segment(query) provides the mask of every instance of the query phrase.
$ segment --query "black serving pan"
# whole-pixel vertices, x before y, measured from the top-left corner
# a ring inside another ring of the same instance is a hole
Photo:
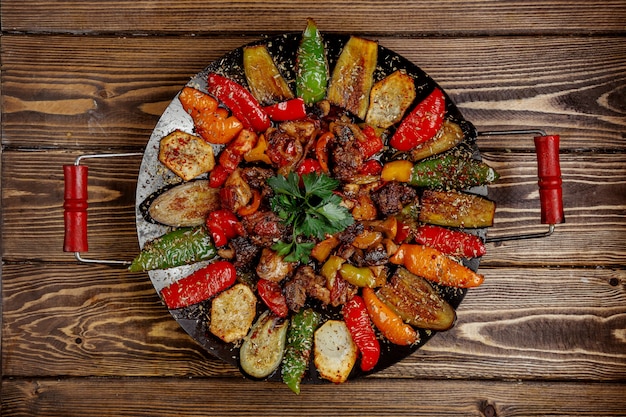
[[[176,129],[193,132],[193,123],[190,117],[182,108],[178,99],[174,98],[161,117],[153,132],[145,150],[138,179],[136,198],[136,223],[139,242],[142,247],[148,241],[165,233],[168,229],[164,226],[150,222],[144,216],[145,204],[154,194],[178,181],[174,174],[161,165],[158,159],[159,140]],[[238,345],[223,342],[208,331],[207,314],[210,308],[210,300],[187,308],[171,311],[172,316],[189,335],[211,354],[238,367]],[[415,64],[385,47],[378,46],[378,64],[375,74],[375,82],[396,70],[403,69],[415,79],[417,97],[415,102],[419,102],[436,87],[445,92],[439,85]],[[252,44],[265,44],[282,74],[294,90],[294,66],[297,48],[301,37],[299,33],[292,33],[256,41]],[[192,78],[187,85],[206,91],[208,72],[217,72],[247,86],[242,63],[243,46],[228,53],[212,63]],[[376,367],[366,374],[375,373],[402,360],[425,344],[436,332],[420,330],[420,342],[408,347],[393,345],[381,339],[381,357]],[[150,278],[157,292],[170,283],[187,275],[205,264],[200,264],[149,272]],[[476,132],[472,124],[466,121],[447,95],[447,117],[459,123],[463,128],[466,138],[465,146],[472,150],[475,158],[481,158],[475,142]],[[345,42],[350,38],[345,35],[324,34],[327,56],[331,72]],[[445,299],[456,309],[464,298],[467,290],[444,287],[438,287]],[[325,318],[340,317],[339,311],[313,304],[312,307],[320,311]],[[312,363],[303,382],[320,382]],[[479,265],[479,259],[465,260],[466,265],[475,271]],[[364,375],[357,362],[350,377],[355,378]],[[470,191],[477,194],[487,195],[487,187],[478,187]],[[274,380],[281,379],[279,370],[267,379]],[[485,230],[477,230],[478,235],[485,236]]]

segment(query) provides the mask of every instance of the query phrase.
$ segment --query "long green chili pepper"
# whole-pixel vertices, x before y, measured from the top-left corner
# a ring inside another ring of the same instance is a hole
[[[144,247],[137,257],[133,260],[129,268],[129,272],[136,272],[160,269],[165,269],[210,259],[216,257],[216,249],[211,239],[210,235],[204,227],[197,227],[193,228],[182,228],[175,230],[146,243]]]
[[[321,315],[317,312],[311,309],[304,309],[295,314],[292,318],[287,336],[286,348],[282,364],[282,380],[294,393],[299,394],[301,381],[307,369],[311,353],[314,333],[321,319]]]
[[[455,189],[461,189],[479,185],[483,185],[495,181],[499,176],[495,170],[484,163],[480,161],[472,159],[463,159],[450,155],[441,157],[422,161],[414,165],[411,171],[409,183],[414,186],[440,189],[448,187]]]
[[[329,71],[323,39],[313,19],[308,19],[296,56],[296,94],[304,100],[307,105],[313,104],[325,98],[329,75]]]

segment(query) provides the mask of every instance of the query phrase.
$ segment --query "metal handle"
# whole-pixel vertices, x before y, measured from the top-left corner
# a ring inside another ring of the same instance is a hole
[[[141,156],[143,153],[116,153],[114,154],[100,154],[82,155],[77,157],[73,165],[63,165],[65,183],[64,198],[64,221],[65,225],[64,252],[74,252],[76,259],[81,262],[88,263],[96,263],[114,265],[129,265],[129,261],[90,259],[81,257],[81,252],[88,252],[87,225],[88,193],[88,167],[80,164],[81,159],[94,158],[125,157],[130,156]]]
[[[538,181],[541,211],[541,223],[550,225],[547,232],[488,238],[486,242],[496,242],[537,238],[549,236],[554,232],[556,224],[565,222],[562,197],[562,181],[559,154],[559,135],[548,135],[542,130],[513,130],[478,132],[478,136],[530,135],[535,134],[534,140],[538,166]]]

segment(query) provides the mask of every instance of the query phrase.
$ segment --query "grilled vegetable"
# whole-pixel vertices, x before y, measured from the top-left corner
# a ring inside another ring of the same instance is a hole
[[[244,72],[251,92],[261,105],[268,105],[294,98],[294,96],[287,83],[281,75],[265,45],[248,46],[243,48],[243,60]]]
[[[422,225],[416,229],[414,238],[416,242],[436,249],[447,255],[468,258],[483,256],[487,251],[483,242],[478,236],[467,233],[461,231],[433,225]]]
[[[440,331],[447,330],[453,326],[456,318],[455,311],[426,280],[401,267],[396,272],[387,284],[377,290],[377,296],[407,323],[415,327]]]
[[[356,295],[343,306],[342,313],[346,324],[350,332],[352,339],[355,343],[360,353],[360,366],[362,370],[366,372],[372,370],[379,360],[381,351],[380,344],[372,327],[365,303],[362,297]]]
[[[264,107],[264,109],[271,119],[275,121],[282,121],[297,120],[306,117],[306,106],[304,100],[301,98],[297,98],[285,101]]]
[[[153,220],[166,225],[178,227],[183,227],[198,226],[204,224],[207,214],[220,208],[219,192],[210,186],[208,180],[195,180],[197,181],[186,182],[176,186],[162,193],[153,201],[148,210],[149,215]]]
[[[245,229],[238,219],[230,210],[221,209],[210,212],[206,220],[206,225],[209,230],[215,246],[220,247],[226,245],[230,239],[240,236],[245,235]]]
[[[260,298],[271,311],[278,317],[285,318],[288,314],[288,308],[285,297],[282,292],[282,287],[276,282],[263,279],[259,279],[257,286],[257,290]]]
[[[390,139],[389,144],[394,148],[400,151],[409,151],[424,142],[434,137],[442,125],[445,112],[445,97],[440,89],[436,88],[422,101],[404,118],[396,131]]]
[[[419,222],[451,227],[479,228],[492,226],[495,212],[495,203],[485,198],[476,195],[452,191],[445,192],[443,191],[425,190],[422,195],[419,216]]]
[[[394,255],[389,259],[392,263],[405,266],[411,272],[431,281],[444,285],[462,288],[477,287],[484,281],[484,276],[473,271],[435,249],[426,246],[414,244],[402,244]]]
[[[395,181],[407,182],[413,186],[437,189],[462,189],[485,184],[495,181],[499,176],[495,170],[483,162],[469,158],[463,158],[452,155],[441,156],[441,157],[422,161],[414,165],[408,161],[401,160],[389,162],[383,166],[381,178],[386,181]]]
[[[243,371],[250,376],[254,378],[264,378],[272,374],[278,367],[282,361],[289,321],[275,316],[266,310],[257,320],[246,337],[244,339],[239,352],[240,364]]]
[[[351,36],[344,46],[333,71],[328,90],[327,98],[330,103],[346,109],[361,119],[365,119],[368,108],[370,91],[373,84],[373,74],[377,64],[378,43],[373,41],[354,36]]]
[[[163,138],[160,142],[159,161],[184,180],[188,181],[204,173],[211,171],[215,166],[215,160],[213,147],[200,137],[178,130],[176,130]]]
[[[417,161],[433,155],[441,153],[452,148],[462,142],[464,138],[464,133],[459,125],[449,120],[444,120],[441,128],[437,134],[432,138],[414,147],[410,152],[410,159],[413,161]]]
[[[311,353],[313,341],[314,333],[319,324],[321,317],[319,313],[311,309],[304,309],[293,315],[287,335],[287,340],[282,367],[282,380],[294,393],[299,394],[301,381],[307,369]]]
[[[378,135],[373,127],[366,125],[361,129],[365,137],[365,141],[360,141],[360,145],[362,152],[364,161],[365,160],[370,158],[382,150],[384,146],[382,138]]]
[[[296,57],[296,95],[302,98],[307,105],[313,104],[325,98],[329,75],[328,63],[322,37],[313,19],[308,19],[306,28],[303,33]]]
[[[207,88],[209,93],[213,95],[227,107],[243,124],[245,129],[262,132],[266,130],[270,125],[270,119],[254,96],[246,89],[238,83],[216,73],[209,73],[207,79],[208,83]]]
[[[400,345],[411,345],[419,340],[419,335],[411,326],[407,324],[392,310],[377,297],[373,289],[369,288],[364,288],[362,294],[368,313],[374,324],[380,331],[386,339],[395,344]]]
[[[357,359],[358,350],[345,323],[339,320],[327,320],[320,328],[315,331],[314,338],[314,363],[321,378],[326,379],[334,383],[342,383],[346,381]]]
[[[227,110],[222,108],[218,108],[218,102],[211,96],[191,87],[185,87],[179,95],[179,99],[183,107],[190,115],[194,121],[194,125],[198,134],[209,143],[220,144],[227,143],[235,137],[243,127],[242,123],[235,117],[229,115]]]
[[[192,305],[208,299],[225,290],[235,283],[236,277],[236,271],[234,265],[227,261],[221,260],[210,264],[175,282],[161,290],[161,297],[163,301],[169,309],[176,309]]]
[[[138,256],[134,259],[129,267],[129,272],[136,272],[160,269],[165,269],[210,259],[216,257],[216,249],[207,231],[204,227],[197,227],[193,228],[181,228],[168,233],[145,244]]]
[[[374,84],[370,93],[369,106],[365,120],[368,124],[382,128],[387,128],[400,121],[416,96],[415,84],[413,78],[404,71],[398,70]]]
[[[376,284],[376,278],[373,272],[370,268],[366,267],[357,267],[348,263],[343,263],[339,269],[339,273],[341,277],[351,284],[360,287],[374,287]]]
[[[256,314],[256,297],[250,287],[243,283],[239,283],[222,292],[213,299],[211,306],[209,331],[216,336],[227,343],[235,342],[240,340],[248,333]]]

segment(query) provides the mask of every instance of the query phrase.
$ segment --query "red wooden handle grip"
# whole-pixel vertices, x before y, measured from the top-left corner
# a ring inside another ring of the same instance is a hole
[[[65,190],[64,193],[64,214],[65,228],[64,251],[69,252],[84,252],[88,251],[87,235],[88,179],[88,167],[83,165],[64,165]]]
[[[538,181],[540,197],[541,211],[541,224],[556,224],[565,222],[564,217],[562,197],[562,182],[559,157],[559,141],[560,137],[556,135],[538,136],[534,138],[536,151],[538,162]]]

